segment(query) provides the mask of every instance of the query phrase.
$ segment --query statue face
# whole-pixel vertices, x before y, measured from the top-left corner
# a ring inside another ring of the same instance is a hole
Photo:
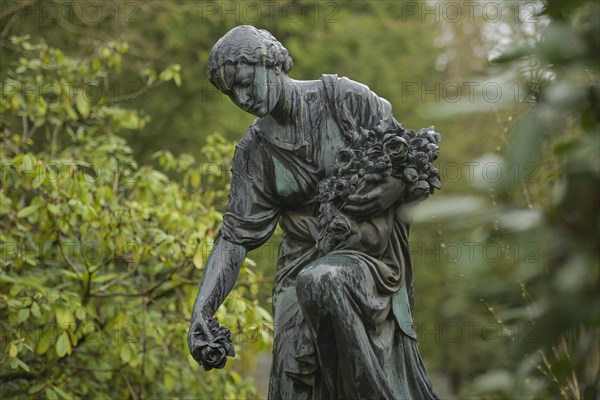
[[[273,110],[279,99],[282,85],[280,77],[282,73],[273,69],[258,65],[251,65],[243,63],[239,63],[236,67],[236,71],[232,86],[226,93],[236,105],[245,111],[259,117],[264,117]]]

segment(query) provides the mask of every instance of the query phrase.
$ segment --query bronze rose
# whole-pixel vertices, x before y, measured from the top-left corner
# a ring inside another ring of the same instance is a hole
[[[408,142],[400,136],[389,134],[384,136],[383,146],[385,150],[393,162],[403,161],[405,159],[408,152]]]
[[[341,148],[337,153],[335,159],[335,165],[339,168],[339,173],[354,172],[354,166],[356,158],[354,151],[348,148]]]
[[[340,179],[336,181],[334,185],[334,189],[336,196],[341,197],[339,198],[344,198],[350,194],[354,193],[354,188],[350,181],[346,179]]]
[[[200,357],[202,360],[202,364],[205,370],[209,370],[213,368],[219,369],[224,367],[226,362],[226,351],[220,344],[216,343],[206,343],[205,346],[200,348]]]
[[[329,224],[328,230],[331,235],[331,239],[339,241],[344,240],[350,235],[351,231],[351,226],[349,220],[345,216],[341,214],[336,214],[332,219]]]
[[[214,368],[220,369],[225,366],[227,356],[235,357],[235,351],[230,338],[231,333],[229,329],[219,325],[217,319],[213,317],[209,320],[207,325],[213,338],[207,341],[201,334],[197,337],[194,343],[192,355],[196,361],[200,363],[206,372]]]

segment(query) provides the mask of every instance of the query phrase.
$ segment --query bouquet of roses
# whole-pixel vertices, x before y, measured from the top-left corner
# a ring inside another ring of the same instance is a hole
[[[400,125],[390,128],[381,123],[373,130],[362,129],[349,131],[344,134],[345,146],[337,152],[335,159],[337,170],[333,176],[323,179],[319,184],[319,193],[320,209],[318,222],[319,230],[317,245],[322,254],[326,254],[338,244],[347,239],[352,232],[351,223],[347,216],[341,212],[350,194],[359,193],[370,183],[375,184],[390,175],[401,179],[406,183],[410,201],[424,199],[441,187],[438,170],[432,166],[439,155],[438,144],[441,140],[441,135],[435,131],[433,126],[421,129],[417,132],[405,129]]]

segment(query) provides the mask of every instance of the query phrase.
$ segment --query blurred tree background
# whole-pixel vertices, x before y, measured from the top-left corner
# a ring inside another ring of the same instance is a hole
[[[1,258],[0,387],[6,398],[151,397],[264,398],[270,335],[270,293],[278,245],[277,236],[250,255],[236,289],[220,310],[220,320],[233,331],[238,355],[223,371],[204,373],[188,357],[185,335],[202,267],[226,205],[232,148],[253,120],[210,85],[206,74],[208,55],[215,41],[235,25],[250,24],[267,29],[287,47],[295,62],[291,78],[316,79],[323,73],[336,73],[364,83],[391,102],[396,118],[410,128],[434,124],[444,138],[439,164],[444,190],[418,208],[411,234],[416,291],[415,323],[424,360],[442,397],[598,399],[599,351],[599,105],[600,10],[596,1],[390,1],[312,2],[96,1],[2,0],[0,24],[2,179],[0,183]]]

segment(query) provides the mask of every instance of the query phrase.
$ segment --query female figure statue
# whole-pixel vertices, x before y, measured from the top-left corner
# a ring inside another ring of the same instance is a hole
[[[235,149],[229,205],[207,265],[194,307],[188,339],[191,354],[206,369],[224,367],[226,354],[233,355],[226,328],[220,327],[213,316],[232,288],[247,252],[265,243],[279,224],[284,232],[280,250],[273,291],[275,334],[269,392],[269,399],[437,399],[417,348],[416,336],[412,328],[412,268],[408,250],[408,223],[402,219],[401,206],[412,200],[403,181],[391,175],[379,177],[377,183],[349,196],[342,209],[351,219],[352,240],[345,240],[323,254],[318,247],[320,205],[319,182],[337,172],[336,153],[346,146],[344,132],[383,128],[403,129],[392,115],[390,104],[359,83],[332,75],[324,75],[315,81],[297,81],[287,77],[293,62],[287,50],[268,32],[249,26],[238,26],[221,38],[212,49],[209,62],[210,81],[243,110],[258,117]]]

